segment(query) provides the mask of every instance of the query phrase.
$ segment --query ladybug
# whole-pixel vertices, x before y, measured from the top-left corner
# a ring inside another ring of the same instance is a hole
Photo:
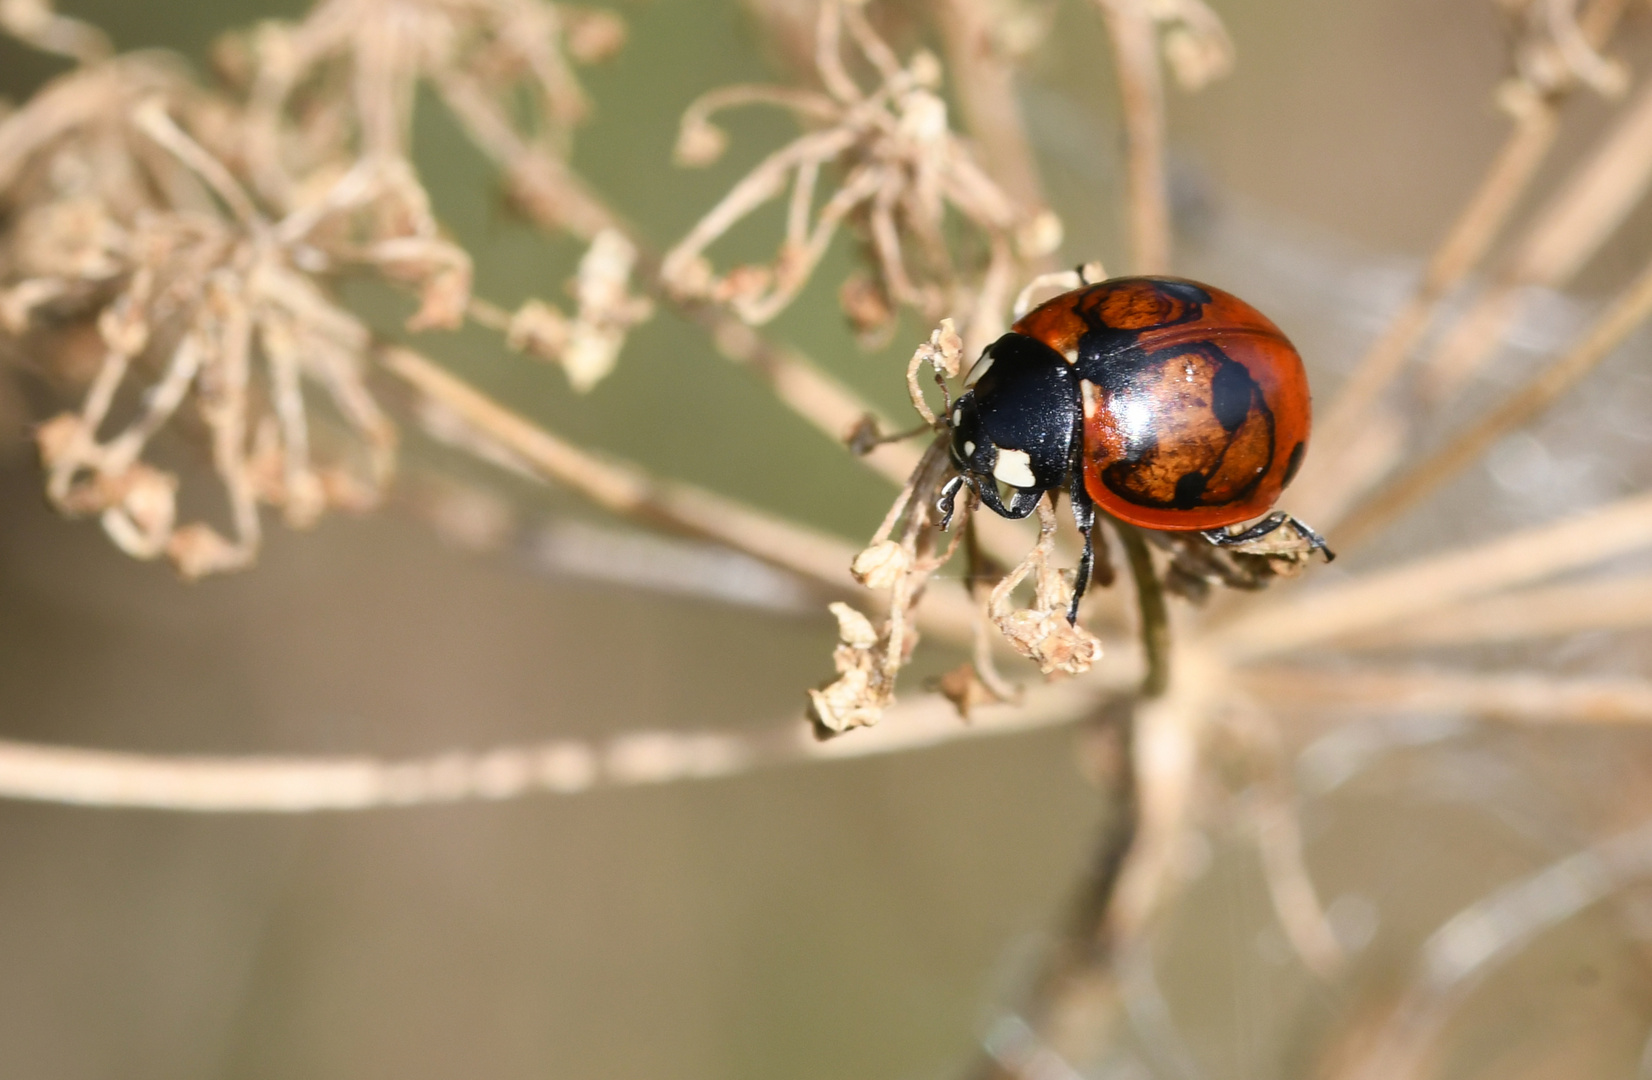
[[[1230,547],[1256,540],[1287,524],[1313,549],[1332,557],[1321,536],[1283,513],[1274,513],[1251,528],[1231,535],[1226,527],[1266,514],[1301,466],[1310,426],[1310,394],[1300,356],[1282,332],[1255,308],[1227,292],[1189,280],[1165,277],[1123,277],[1088,285],[1053,298],[1030,311],[984,352],[965,378],[966,392],[949,408],[950,452],[958,473],[943,487],[939,502],[943,528],[949,524],[956,495],[967,484],[991,510],[1007,518],[1026,518],[1046,492],[1066,486],[1085,545],[1069,614],[1073,622],[1093,566],[1092,531],[1097,507],[1124,523],[1159,531],[1199,531],[1213,544]]]

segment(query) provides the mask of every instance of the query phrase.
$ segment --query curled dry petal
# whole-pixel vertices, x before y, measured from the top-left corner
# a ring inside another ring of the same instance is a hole
[[[836,602],[828,608],[838,618],[840,642],[832,654],[839,678],[821,688],[809,690],[812,717],[826,730],[835,733],[877,724],[891,696],[878,668],[878,657],[874,649],[879,643],[879,635],[865,615],[845,603]]]
[[[1102,643],[1081,626],[1068,624],[1064,610],[1023,609],[994,617],[994,623],[1012,647],[1039,664],[1041,672],[1049,674],[1059,671],[1069,674],[1080,674],[1088,669],[1102,657]]]
[[[506,343],[511,349],[527,353],[549,361],[558,361],[567,344],[569,333],[569,320],[557,309],[538,300],[529,300],[513,314],[506,331]]]
[[[953,318],[942,319],[939,327],[932,333],[928,341],[917,348],[918,355],[923,363],[928,363],[938,373],[948,378],[955,378],[961,370],[964,348],[963,341],[957,330]]]
[[[684,119],[674,150],[674,159],[678,164],[688,167],[703,167],[718,161],[727,148],[728,136],[725,131],[702,116],[693,115]]]
[[[892,540],[886,540],[870,546],[858,554],[851,565],[851,573],[862,584],[874,589],[891,589],[904,573],[911,569],[912,561],[910,556],[900,543]]]
[[[613,370],[631,327],[653,316],[653,304],[645,297],[631,295],[628,284],[638,254],[633,243],[617,230],[607,229],[598,234],[582,259],[573,288],[579,306],[574,319],[543,303],[532,299],[513,315],[507,329],[507,343],[512,347],[561,364],[576,392],[586,392]]]
[[[838,619],[840,640],[850,647],[861,649],[869,649],[876,643],[878,636],[869,619],[858,610],[843,602],[835,602],[829,605],[828,610]]]
[[[209,526],[198,522],[176,529],[167,545],[166,552],[183,578],[193,581],[209,575],[242,569],[251,562],[253,554],[247,545],[233,543]]]
[[[132,557],[145,560],[154,558],[163,553],[175,520],[177,479],[173,475],[139,463],[131,466],[123,476],[106,481],[101,488],[114,497],[100,519],[105,531],[120,550]]]
[[[565,42],[569,55],[580,64],[594,64],[610,58],[623,48],[628,35],[625,21],[618,15],[610,11],[563,8],[562,12],[565,30]]]

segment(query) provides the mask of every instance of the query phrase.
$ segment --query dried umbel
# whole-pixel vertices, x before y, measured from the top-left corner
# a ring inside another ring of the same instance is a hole
[[[1588,15],[1580,15],[1581,0],[1498,0],[1511,26],[1514,40],[1510,55],[1516,76],[1500,90],[1504,105],[1521,110],[1532,97],[1550,97],[1580,83],[1607,97],[1620,97],[1629,85],[1629,74],[1622,62],[1603,56],[1592,39],[1602,36],[1598,28],[1586,25],[1591,19],[1597,23],[1612,17],[1597,3]]]
[[[824,0],[818,25],[815,64],[825,92],[788,87],[730,86],[699,98],[684,114],[677,149],[680,163],[700,166],[719,158],[728,138],[712,121],[723,108],[763,103],[789,110],[810,130],[766,159],[733,189],[666,255],[661,272],[667,287],[682,295],[725,303],[745,322],[764,324],[791,303],[805,285],[840,227],[851,223],[867,247],[873,276],[851,278],[842,295],[846,310],[862,333],[876,335],[900,306],[910,306],[932,321],[951,311],[963,322],[972,349],[1001,333],[1009,285],[1025,261],[1045,256],[1061,243],[1060,223],[1047,209],[1019,206],[990,179],[949,126],[946,106],[937,92],[942,70],[934,55],[920,51],[903,64],[870,25],[859,2]],[[785,234],[773,261],[716,273],[705,251],[758,207],[788,192]],[[877,85],[869,92],[849,73],[841,42],[845,30],[860,61],[877,74]],[[984,258],[985,267],[951,235],[950,215],[960,217]],[[821,196],[823,174],[837,183]]]
[[[637,248],[617,229],[605,229],[597,235],[582,259],[571,287],[578,307],[571,320],[556,308],[539,301],[529,301],[502,323],[509,346],[561,365],[575,391],[584,393],[612,372],[631,327],[653,316],[653,302],[630,293],[630,276],[637,258]]]
[[[359,319],[332,301],[313,275],[336,259],[318,240],[349,208],[347,200],[275,223],[264,218],[225,167],[177,124],[169,109],[187,112],[200,104],[163,70],[140,61],[122,61],[72,75],[0,125],[0,181],[9,220],[0,241],[0,331],[30,344],[30,353],[64,378],[88,384],[79,408],[44,423],[36,434],[52,502],[67,513],[97,515],[118,547],[139,559],[166,555],[189,577],[240,567],[254,559],[260,542],[259,503],[279,507],[290,525],[308,526],[329,506],[363,508],[376,503],[393,464],[394,433],[362,381],[370,335]],[[176,476],[145,461],[150,442],[188,406],[206,429],[229,507],[230,537],[204,522],[176,524]],[[432,297],[443,293],[447,262],[397,256],[399,272]],[[329,419],[316,419],[307,383],[329,404]]]
[[[285,209],[304,199],[303,190],[347,160],[407,159],[414,99],[421,81],[430,84],[487,153],[510,146],[559,158],[567,152],[573,126],[587,116],[590,105],[571,69],[570,58],[588,62],[604,58],[624,43],[624,26],[616,17],[536,0],[324,0],[297,24],[265,22],[248,41],[245,58],[231,57],[228,66],[249,68],[244,153],[261,195]],[[322,89],[343,83],[346,93],[327,93]]]
[[[911,481],[907,484],[867,547],[855,557],[849,569],[857,581],[875,592],[887,594],[888,617],[876,628],[865,615],[843,603],[831,605],[840,627],[840,643],[833,655],[839,678],[822,688],[810,691],[812,717],[823,731],[834,734],[877,723],[894,696],[896,676],[909,660],[919,637],[914,615],[928,578],[954,555],[963,531],[955,532],[946,548],[939,550],[934,495],[949,468],[944,440],[936,440],[926,451]]]

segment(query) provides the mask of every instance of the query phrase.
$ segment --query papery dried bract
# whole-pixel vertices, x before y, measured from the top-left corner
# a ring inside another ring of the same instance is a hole
[[[891,687],[880,675],[880,660],[875,650],[879,643],[879,635],[865,615],[847,604],[837,601],[828,608],[838,620],[840,643],[834,650],[833,658],[839,678],[821,688],[809,690],[812,717],[826,730],[836,733],[876,724],[892,697]]]
[[[41,426],[36,435],[51,502],[66,513],[96,516],[119,549],[139,559],[169,555],[187,577],[250,564],[261,540],[257,503],[277,505],[293,525],[310,525],[331,502],[329,491],[353,491],[356,505],[375,502],[390,471],[395,436],[361,380],[370,335],[357,318],[333,303],[300,266],[316,259],[314,243],[330,222],[326,208],[282,222],[265,221],[226,167],[173,118],[194,113],[195,93],[147,60],[118,60],[66,77],[0,126],[0,198],[18,208],[0,242],[7,277],[0,284],[4,329],[18,338],[31,332],[47,312],[55,332],[78,326],[100,347],[88,370],[67,345],[40,360],[86,388],[80,407]],[[234,541],[203,525],[177,525],[176,477],[143,460],[151,441],[191,403],[212,437],[214,466],[228,496]],[[345,423],[345,460],[315,462],[305,385],[321,389]],[[435,279],[406,265],[424,257],[424,251],[400,250],[390,256],[412,279]],[[135,407],[119,404],[128,385],[143,387]],[[348,478],[329,485],[322,475]]]
[[[761,103],[790,110],[809,130],[769,157],[729,192],[664,258],[661,275],[666,286],[682,297],[726,303],[741,319],[756,325],[776,317],[801,291],[841,225],[852,224],[864,238],[876,289],[857,286],[843,295],[856,330],[869,339],[888,321],[883,309],[909,305],[933,320],[952,310],[963,320],[972,352],[1001,333],[1005,286],[1020,259],[1038,259],[1060,242],[1059,222],[1046,208],[1017,206],[986,174],[949,126],[946,103],[936,92],[942,69],[936,56],[920,49],[903,66],[867,21],[859,4],[824,0],[817,27],[816,66],[826,92],[781,87],[735,86],[712,92],[691,105],[684,115],[676,148],[679,164],[702,165],[722,155],[727,135],[710,118],[720,109]],[[786,193],[790,187],[784,234],[772,264],[734,268],[719,277],[706,261],[704,251],[763,204]],[[877,88],[868,92],[851,76],[843,61],[843,36],[878,77]],[[960,220],[979,241],[987,266],[964,265],[953,225]],[[822,175],[831,168],[841,172],[834,187],[819,198]]]

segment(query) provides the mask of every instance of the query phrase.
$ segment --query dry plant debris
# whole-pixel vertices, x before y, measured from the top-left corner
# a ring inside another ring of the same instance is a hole
[[[796,299],[841,226],[852,223],[868,251],[872,278],[852,277],[841,293],[846,312],[863,335],[875,340],[891,326],[897,307],[910,306],[932,321],[950,313],[962,321],[973,352],[1001,334],[1008,292],[1020,267],[1053,251],[1062,239],[1059,221],[1048,209],[1018,206],[984,172],[949,125],[946,105],[938,93],[943,69],[934,54],[920,51],[903,64],[866,19],[864,0],[825,0],[820,6],[814,65],[824,90],[742,85],[712,91],[689,106],[682,121],[676,156],[686,166],[716,161],[726,147],[727,134],[712,121],[719,110],[760,103],[790,110],[810,130],[771,154],[738,184],[666,255],[661,272],[667,286],[682,295],[728,304],[742,320],[755,324],[766,323]],[[704,252],[758,207],[788,192],[785,234],[773,261],[716,273]],[[874,71],[878,84],[868,92],[846,64],[842,39],[847,33],[854,59]],[[967,224],[981,251],[976,253],[949,237],[949,207]],[[823,199],[819,188],[835,169],[836,186]],[[978,275],[970,262],[984,254],[986,266]]]
[[[41,424],[37,437],[51,501],[66,513],[97,515],[115,544],[138,559],[167,555],[187,578],[246,566],[261,540],[257,505],[278,506],[291,526],[307,527],[330,505],[364,509],[376,503],[391,470],[395,434],[363,383],[369,332],[356,316],[333,302],[313,278],[314,268],[333,259],[326,238],[351,208],[274,223],[263,217],[235,179],[174,121],[168,106],[185,112],[193,103],[167,72],[136,61],[114,62],[74,74],[24,107],[0,128],[0,174],[14,178],[6,188],[12,211],[0,304],[6,333],[44,345],[49,336],[62,344],[39,353],[59,374],[89,384],[79,408]],[[210,435],[213,465],[228,501],[231,537],[204,522],[176,523],[177,476],[144,460],[151,440],[173,420],[188,399]],[[306,382],[322,391],[336,419],[318,423],[305,399]]]
[[[678,155],[692,165],[722,152],[719,110],[754,103],[789,109],[807,129],[733,188],[659,263],[565,164],[569,137],[590,106],[572,70],[619,47],[624,28],[614,17],[531,0],[324,0],[298,24],[271,24],[219,50],[230,90],[213,94],[156,58],[109,56],[101,34],[35,0],[0,0],[0,29],[83,65],[0,120],[0,326],[14,355],[75,393],[79,404],[37,430],[48,495],[66,512],[95,515],[125,552],[172,558],[188,576],[246,565],[257,551],[261,504],[302,527],[328,507],[374,507],[393,467],[394,433],[364,380],[370,363],[417,391],[421,421],[472,453],[569,486],[615,513],[713,538],[857,596],[829,606],[839,625],[835,680],[810,695],[824,742],[803,731],[630,732],[602,745],[564,742],[410,761],[169,759],[0,743],[0,792],[19,798],[194,810],[305,810],[400,805],[723,776],[782,760],[831,760],[1093,717],[1115,740],[1103,774],[1118,812],[1070,921],[979,1075],[1070,1075],[1117,1041],[1152,959],[1147,945],[1184,889],[1187,843],[1232,821],[1256,844],[1280,926],[1306,967],[1328,981],[1346,977],[1348,952],[1318,895],[1285,759],[1305,712],[1406,716],[1423,709],[1524,724],[1652,723],[1652,681],[1489,666],[1398,666],[1373,651],[1475,645],[1652,625],[1644,575],[1564,580],[1652,548],[1652,503],[1642,494],[1380,569],[1344,564],[1340,580],[1297,585],[1289,552],[1220,553],[1181,538],[1116,530],[1138,589],[1133,619],[1114,590],[1094,590],[1079,628],[1062,618],[1072,592],[1053,506],[1042,505],[1037,535],[994,533],[1007,573],[974,548],[989,530],[966,501],[950,538],[937,529],[935,498],[951,467],[939,439],[883,470],[908,478],[869,546],[854,545],[570,445],[409,349],[386,347],[330,291],[345,272],[396,282],[417,298],[412,330],[483,321],[587,389],[611,369],[629,330],[660,302],[727,313],[704,321],[721,348],[767,379],[787,406],[829,430],[866,411],[855,398],[752,330],[798,297],[838,231],[853,230],[865,265],[839,292],[855,326],[875,339],[904,306],[941,325],[907,368],[914,407],[933,430],[920,376],[950,379],[1001,328],[1015,288],[1033,278],[1060,235],[1052,213],[1004,194],[948,122],[940,61],[922,50],[901,61],[856,0],[822,0],[809,49],[820,87],[725,87],[688,106]],[[1557,362],[1434,449],[1409,436],[1476,379],[1508,327],[1503,286],[1564,282],[1616,231],[1652,177],[1645,88],[1535,215],[1519,217],[1561,126],[1560,103],[1578,86],[1616,96],[1633,80],[1607,48],[1625,0],[1506,0],[1515,32],[1509,82],[1494,92],[1510,112],[1511,134],[1416,289],[1332,404],[1291,501],[1309,519],[1349,517],[1338,547],[1385,527],[1504,434],[1533,421],[1649,316],[1652,276],[1638,277]],[[470,295],[470,256],[444,236],[412,165],[410,115],[421,84],[442,99],[536,223],[587,241],[570,315],[536,300],[507,313]],[[1431,938],[1413,985],[1354,1075],[1387,1076],[1420,1060],[1474,980],[1548,926],[1646,875],[1646,836],[1629,830],[1466,908]],[[1121,82],[1133,267],[1161,271],[1171,261],[1160,63],[1188,88],[1221,74],[1233,61],[1225,30],[1198,0],[1099,0]],[[177,477],[152,454],[158,435],[193,424],[203,432],[229,508],[230,529],[177,521]],[[762,204],[787,196],[786,230],[774,260],[717,274],[706,251]],[[974,653],[929,695],[896,702],[894,682],[917,648],[920,629]],[[1451,307],[1498,245],[1514,254],[1478,306]],[[1017,685],[994,669],[994,638],[1056,680]],[[1026,12],[990,3],[971,10],[999,41],[1015,40]],[[1458,334],[1473,362],[1418,355]],[[937,573],[960,549],[968,551],[967,586]],[[1204,604],[1167,610],[1163,591]]]

